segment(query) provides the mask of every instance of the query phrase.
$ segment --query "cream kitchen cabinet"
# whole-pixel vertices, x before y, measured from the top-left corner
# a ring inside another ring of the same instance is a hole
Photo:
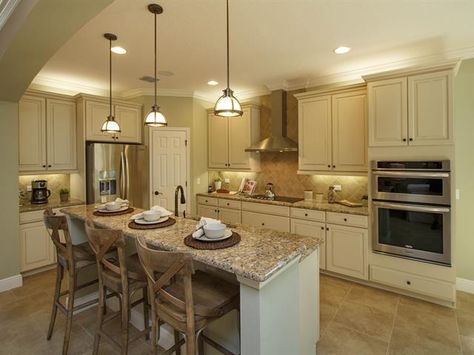
[[[115,103],[113,106],[113,112],[116,120],[120,126],[122,132],[115,134],[101,132],[102,125],[109,115],[110,108],[107,102],[96,99],[86,99],[80,98],[79,103],[85,115],[86,129],[86,140],[90,141],[105,142],[141,143],[142,143],[142,131],[143,121],[141,105]]]
[[[257,153],[249,153],[245,151],[250,145],[260,139],[260,109],[256,106],[242,106],[243,112],[242,117],[226,118],[214,116],[213,112],[209,110],[208,117],[208,165],[209,169],[240,170],[245,171],[255,171],[259,170],[259,159]]]
[[[332,91],[324,94],[320,91],[314,92],[307,92],[295,95],[298,99],[299,163],[299,173],[330,172],[366,172],[368,167],[367,148],[367,102],[365,89],[349,90]]]
[[[290,232],[290,219],[287,217],[280,216],[253,212],[242,210],[242,224],[258,227],[269,228],[281,232]]]
[[[316,222],[308,220],[297,219],[291,218],[291,233],[297,234],[299,235],[312,237],[321,239],[323,243],[319,245],[320,255],[320,269],[325,270],[326,268],[326,248],[325,244],[326,234],[326,227],[324,222]]]
[[[453,72],[452,68],[448,70],[436,71],[425,69],[418,72],[412,71],[407,75],[397,71],[398,78],[392,73],[377,75],[372,75],[365,78],[368,83],[369,127],[369,146],[406,146],[451,144],[453,139],[453,115],[452,92]]]
[[[210,206],[202,205],[198,205],[198,217],[204,217],[218,219],[218,217],[219,219],[217,206]]]
[[[76,107],[73,100],[57,96],[46,96],[38,95],[24,95],[19,103],[19,172],[62,172],[75,171],[77,167],[76,124]]]
[[[241,223],[241,202],[236,200],[225,199],[209,198],[201,196],[198,196],[198,217],[207,217],[221,220],[223,223],[230,224],[234,224]]]

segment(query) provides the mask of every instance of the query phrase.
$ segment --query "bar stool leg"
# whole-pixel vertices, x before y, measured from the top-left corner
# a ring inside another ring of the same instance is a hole
[[[148,290],[149,289],[145,288],[142,290],[143,294],[143,305],[144,319],[144,323],[145,329],[149,329],[149,309],[148,294]],[[145,335],[145,340],[149,340],[150,339],[150,335],[149,330]]]
[[[126,355],[128,351],[128,341],[129,333],[128,335],[129,321],[129,315],[130,311],[129,308],[129,299],[128,294],[123,294],[121,297],[121,306],[122,304],[121,311],[121,353],[122,355]]]
[[[180,340],[180,333],[176,330],[174,330],[174,340],[175,344],[178,344]],[[181,353],[181,349],[182,348],[178,347],[175,352],[177,354],[175,355],[180,355]]]
[[[97,355],[98,354],[100,339],[101,336],[100,333],[102,331],[102,327],[105,313],[104,309],[106,305],[105,303],[105,299],[106,291],[105,287],[99,287],[99,298],[98,296],[99,301],[97,313],[98,314],[97,319],[97,326],[96,333],[94,338],[93,351],[93,355]]]
[[[55,321],[57,314],[57,307],[58,309],[57,302],[60,302],[59,301],[61,289],[61,283],[63,276],[63,269],[61,265],[62,264],[57,263],[56,274],[55,292],[54,293],[53,303],[51,317],[48,331],[47,336],[47,340],[51,339],[55,323]]]
[[[204,342],[203,337],[201,333],[200,332],[197,336],[198,348],[198,354],[200,355],[204,355]]]
[[[73,313],[74,305],[74,300],[76,285],[76,277],[73,273],[69,272],[68,285],[68,297],[67,314],[66,327],[64,336],[63,351],[63,355],[67,355],[69,345],[70,337],[72,326]]]
[[[186,331],[186,354],[195,355],[196,353],[196,336],[193,330],[193,332]]]

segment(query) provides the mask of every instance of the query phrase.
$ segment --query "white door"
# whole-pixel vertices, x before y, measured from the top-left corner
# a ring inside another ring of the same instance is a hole
[[[331,169],[331,150],[332,145],[331,132],[331,96],[322,96],[320,97],[300,100],[298,104],[298,111],[299,119],[298,123],[299,131],[299,169],[307,171],[326,171]]]
[[[251,125],[250,108],[245,108],[242,117],[228,118],[228,137],[229,143],[228,157],[229,155],[228,167],[235,169],[250,169],[250,154],[244,150],[251,145]]]
[[[73,170],[77,168],[76,159],[76,106],[74,102],[52,99],[47,99],[47,152],[48,170]]]
[[[228,141],[228,118],[219,117],[209,113],[208,120],[208,164],[209,168],[227,168],[228,166],[229,150]],[[239,119],[237,118],[231,118],[234,119]]]
[[[407,77],[368,82],[368,109],[369,131],[369,146],[402,146],[407,145]]]
[[[118,142],[137,143],[142,143],[142,125],[143,127],[141,109],[136,107],[131,107],[116,105],[115,108],[115,117],[120,126],[121,131],[118,136]]]
[[[332,117],[333,139],[333,169],[337,171],[367,171],[368,162],[367,153],[367,103],[365,91],[359,91],[334,95],[332,99]]]
[[[326,235],[326,228],[324,223],[304,220],[296,219],[291,219],[291,233],[306,236],[317,238],[321,239],[323,242],[319,245],[320,253],[320,269],[325,270],[326,268],[326,245],[325,241]]]
[[[184,189],[187,202],[189,202],[189,196],[186,184],[188,172],[187,149],[188,131],[184,129],[160,128],[155,128],[150,130],[150,177],[151,199],[151,206],[159,205],[171,211],[174,211],[174,203],[175,189],[180,184]],[[178,200],[179,211],[186,210],[186,205],[181,205]]]

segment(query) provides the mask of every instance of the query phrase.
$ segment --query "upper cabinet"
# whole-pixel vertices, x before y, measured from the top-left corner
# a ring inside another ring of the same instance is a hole
[[[90,141],[105,142],[138,143],[142,143],[142,128],[143,124],[142,109],[141,105],[130,103],[114,103],[113,107],[113,111],[115,118],[121,129],[121,133],[113,134],[101,132],[102,125],[109,115],[109,103],[96,97],[92,98],[81,96],[78,100],[78,104],[82,113],[85,117],[85,124],[86,140]]]
[[[453,70],[454,65],[450,64],[438,68],[427,69],[405,73],[397,71],[388,74],[372,75],[364,78],[368,83],[369,125],[369,146],[402,146],[451,144],[453,140],[453,117],[452,92]]]
[[[214,116],[213,112],[209,110],[208,117],[208,165],[209,169],[218,169],[248,171],[255,171],[259,170],[259,159],[257,154],[245,152],[245,149],[260,139],[260,109],[256,106],[251,105],[242,107],[243,113],[242,117],[226,118]]]
[[[19,103],[19,172],[65,172],[77,170],[76,147],[76,106],[73,100],[56,96],[24,95]]]
[[[299,173],[328,172],[367,172],[367,101],[365,89],[358,88],[354,90],[343,90],[327,92],[307,92],[295,95],[298,99],[299,163]]]

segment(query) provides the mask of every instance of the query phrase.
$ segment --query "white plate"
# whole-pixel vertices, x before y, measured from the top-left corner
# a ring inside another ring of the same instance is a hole
[[[193,238],[200,241],[212,242],[225,240],[231,237],[233,233],[231,229],[226,229],[223,236],[219,238],[208,238],[204,235],[198,238]]]
[[[121,212],[126,210],[130,207],[128,206],[124,206],[119,209],[115,210],[99,209],[97,210],[100,212],[104,213],[108,213]]]
[[[146,225],[162,223],[168,220],[170,218],[167,216],[163,216],[165,217],[162,217],[156,221],[147,221],[141,218],[139,219],[134,219],[135,223],[142,225]]]

